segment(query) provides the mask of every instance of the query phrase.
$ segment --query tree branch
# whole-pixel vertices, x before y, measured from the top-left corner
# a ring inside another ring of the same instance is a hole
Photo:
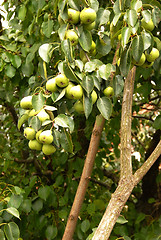
[[[95,124],[93,129],[89,147],[84,166],[83,170],[79,184],[75,197],[71,211],[69,215],[65,231],[62,240],[72,240],[77,221],[81,207],[84,200],[85,195],[88,185],[92,171],[95,158],[95,157],[97,153],[101,135],[103,128],[105,120],[101,115],[100,115],[96,117],[96,119]]]

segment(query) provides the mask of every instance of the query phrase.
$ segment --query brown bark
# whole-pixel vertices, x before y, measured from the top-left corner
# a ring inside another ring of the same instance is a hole
[[[96,119],[91,138],[84,166],[83,170],[79,184],[75,197],[71,211],[69,215],[65,231],[62,240],[71,240],[73,236],[77,221],[79,215],[80,209],[84,200],[85,195],[88,185],[92,171],[95,158],[95,157],[97,153],[101,135],[103,128],[105,120],[101,115],[100,115],[96,117]]]

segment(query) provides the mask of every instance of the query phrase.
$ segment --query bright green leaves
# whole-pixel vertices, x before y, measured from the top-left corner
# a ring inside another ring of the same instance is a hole
[[[134,27],[137,21],[138,17],[137,16],[137,12],[133,9],[132,9],[128,11],[127,14],[128,20],[128,24],[132,27]]]
[[[49,18],[48,19],[49,20],[45,22],[45,20],[42,24],[42,31],[47,38],[50,38],[51,35],[53,30],[53,25],[54,23],[52,22],[54,21]]]
[[[25,5],[23,5],[19,8],[18,15],[18,19],[22,21],[24,21],[26,17],[27,9]]]
[[[47,62],[48,63],[51,57],[51,51],[52,47],[51,44],[46,44],[48,43],[41,45],[39,49],[39,54],[43,61]]]
[[[81,46],[85,51],[89,52],[90,49],[92,44],[92,36],[90,32],[91,31],[89,31],[85,29],[84,28],[82,32],[81,30],[79,41],[79,42]]]
[[[111,99],[109,99],[106,97],[101,97],[103,98],[99,98],[97,102],[97,107],[104,118],[108,120],[110,118],[112,111],[112,104],[110,100]]]
[[[35,110],[36,111],[37,111],[43,108],[45,101],[45,97],[44,97],[42,92],[39,93],[32,96],[32,103],[33,107]]]
[[[84,220],[81,224],[81,228],[82,232],[85,232],[83,233],[87,232],[90,227],[90,221],[86,219],[87,220]]]
[[[6,211],[17,218],[19,218],[20,220],[19,212],[16,208],[12,207],[10,207],[6,209]]]
[[[123,48],[125,48],[125,47],[129,41],[129,39],[131,35],[131,29],[128,27],[124,27],[123,29],[122,27],[121,34],[121,43]]]
[[[107,23],[109,20],[110,15],[110,11],[102,8],[99,8],[98,12],[97,13],[97,21],[99,22],[99,26],[100,26]]]
[[[104,79],[105,80],[107,80],[109,77],[111,73],[112,69],[112,65],[110,63],[105,65],[104,63],[103,65],[99,67],[99,73],[100,77]]]
[[[73,153],[73,145],[71,136],[68,131],[67,132],[64,128],[63,131],[61,133],[60,137],[60,141],[62,148],[66,151],[70,153]]]
[[[82,87],[84,88],[88,95],[90,95],[88,94],[92,92],[90,91],[92,91],[94,87],[94,83],[93,78],[89,76],[85,76],[82,81]]]
[[[64,114],[60,114],[54,119],[54,123],[58,125],[59,126],[63,127],[64,128],[69,128],[69,129],[71,133],[74,129],[74,123],[73,119]]]
[[[144,44],[142,36],[137,35],[133,40],[132,43],[132,53],[133,57],[137,63],[139,61],[143,52],[144,48]]]
[[[17,240],[20,236],[20,232],[18,227],[16,223],[12,222],[11,222],[7,224],[5,224],[4,228],[4,232],[6,236],[7,240]]]
[[[69,62],[72,62],[73,60],[73,56],[72,51],[71,44],[69,40],[70,39],[66,39],[62,41],[61,44],[62,51],[63,51],[65,55]]]
[[[120,61],[120,69],[121,73],[123,76],[127,76],[128,73],[130,69],[131,63],[131,53],[130,49],[125,50],[127,49],[125,49],[122,53]]]

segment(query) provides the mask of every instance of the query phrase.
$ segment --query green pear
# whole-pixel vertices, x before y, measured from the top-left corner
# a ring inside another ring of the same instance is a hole
[[[35,109],[33,109],[29,111],[28,116],[31,117],[35,116],[36,114],[36,113]]]
[[[82,85],[75,85],[77,86],[73,86],[70,90],[69,93],[72,97],[74,99],[81,99],[83,95],[83,90],[81,86]]]
[[[147,61],[150,62],[154,62],[159,56],[159,52],[157,48],[152,48],[151,52],[149,54],[145,53],[146,55]]]
[[[90,31],[94,29],[96,25],[96,22],[95,21],[89,24],[86,24],[84,25],[85,29]]]
[[[74,86],[76,86],[71,82],[69,82],[69,84],[65,89],[65,94],[66,98],[71,99],[73,98],[71,94],[70,93],[70,89]]]
[[[103,92],[105,96],[110,97],[112,97],[114,94],[114,89],[110,86],[106,88],[105,88]]]
[[[145,62],[142,66],[144,68],[149,68],[153,66],[154,62],[150,62],[146,61]]]
[[[33,108],[32,105],[32,96],[27,96],[23,98],[22,99],[20,102],[20,107],[24,109],[32,109]]]
[[[56,150],[56,149],[53,145],[49,144],[45,144],[42,146],[42,150],[45,155],[49,155],[53,154]]]
[[[96,53],[96,45],[94,41],[92,40],[91,48],[90,51],[89,51],[92,56],[94,56]]]
[[[77,24],[79,21],[80,16],[80,12],[74,9],[69,8],[68,11],[68,21],[73,24]]]
[[[39,137],[43,130],[39,130],[36,134],[36,139],[40,144],[41,142],[41,140],[40,142]]]
[[[140,66],[142,66],[146,60],[146,57],[144,53],[143,52],[140,59],[137,63],[135,60],[133,61],[135,65]]]
[[[32,140],[34,139],[36,134],[35,130],[31,127],[26,127],[24,130],[24,136],[27,138],[25,139]]]
[[[53,141],[52,131],[50,130],[44,130],[46,131],[42,131],[39,136],[39,141],[43,143],[44,144],[51,144]]]
[[[82,114],[84,113],[84,109],[83,104],[81,101],[77,101],[74,105],[74,109],[77,113]]]
[[[97,94],[95,90],[93,90],[91,94],[92,100],[92,104],[94,104],[97,100]]]
[[[80,19],[82,24],[90,24],[96,20],[96,12],[91,8],[85,8],[81,11],[80,15]]]
[[[78,37],[77,33],[73,30],[67,30],[65,37],[65,38],[70,40],[71,43],[74,47],[77,43],[78,45]]]
[[[37,116],[41,122],[44,122],[45,120],[49,120],[50,118],[47,112],[43,109],[41,110],[40,111],[37,115]]]
[[[146,20],[142,19],[141,22],[141,26],[146,30],[152,31],[154,28],[155,27],[153,22],[151,18],[150,21],[148,23],[144,21]]]
[[[41,150],[42,148],[42,144],[40,144],[35,138],[34,140],[30,140],[28,144],[29,148],[33,150]]]
[[[58,75],[54,78],[57,85],[58,86],[61,88],[65,88],[64,87],[68,86],[69,82],[69,80],[64,74],[60,74]]]
[[[46,82],[46,88],[48,91],[55,92],[58,90],[56,83],[56,82],[55,78],[53,78],[49,80]]]

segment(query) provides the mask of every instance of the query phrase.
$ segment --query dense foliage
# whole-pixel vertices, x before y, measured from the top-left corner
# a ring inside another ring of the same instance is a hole
[[[160,30],[160,14],[161,4],[157,1],[148,1],[133,0],[108,2],[93,0],[86,1],[62,0],[55,1],[49,0],[38,0],[14,1],[4,1],[3,5],[7,13],[8,28],[1,31],[0,42],[0,131],[0,172],[1,176],[0,185],[0,239],[56,239],[61,240],[73,201],[81,174],[96,116],[101,113],[106,120],[89,187],[80,214],[75,234],[74,239],[91,239],[91,234],[98,225],[112,194],[116,188],[119,179],[120,131],[120,119],[124,81],[130,69],[135,65],[137,66],[134,93],[132,132],[133,152],[139,152],[139,160],[133,157],[133,166],[134,172],[145,160],[147,151],[153,150],[160,136],[161,122],[160,110],[161,86],[160,78],[161,68],[161,57],[158,53],[161,49]],[[149,183],[147,179],[145,185],[156,186],[156,191],[147,199],[141,183],[135,188],[116,225],[109,240],[120,239],[133,239],[137,240],[145,238],[150,240],[159,238],[160,234],[161,218],[160,219],[161,208],[159,203],[161,194],[159,190],[161,179],[159,172],[159,158],[157,166],[153,171],[153,181]],[[85,23],[76,16],[72,21],[68,16],[68,10],[73,9],[77,11],[81,11],[86,8],[91,8],[96,14],[96,19],[92,14],[92,23]],[[35,139],[36,132],[40,131],[51,130],[52,140],[48,145],[37,137],[36,144],[39,143],[37,150],[27,144]],[[31,138],[26,133],[24,138],[24,129],[29,127],[35,130]],[[41,151],[42,145],[53,146],[51,156],[49,149]],[[28,96],[32,96],[25,107],[21,100]],[[49,81],[61,76],[60,83],[56,82],[49,85]],[[71,34],[67,35],[68,30],[73,30],[76,36]],[[76,86],[80,86],[79,90],[69,91]],[[154,55],[150,55],[152,50],[156,51]],[[152,21],[150,28],[146,25]],[[107,92],[111,87],[113,92]],[[65,85],[61,85],[65,78]],[[44,112],[40,118],[40,111]],[[157,140],[154,135],[157,131]]]

